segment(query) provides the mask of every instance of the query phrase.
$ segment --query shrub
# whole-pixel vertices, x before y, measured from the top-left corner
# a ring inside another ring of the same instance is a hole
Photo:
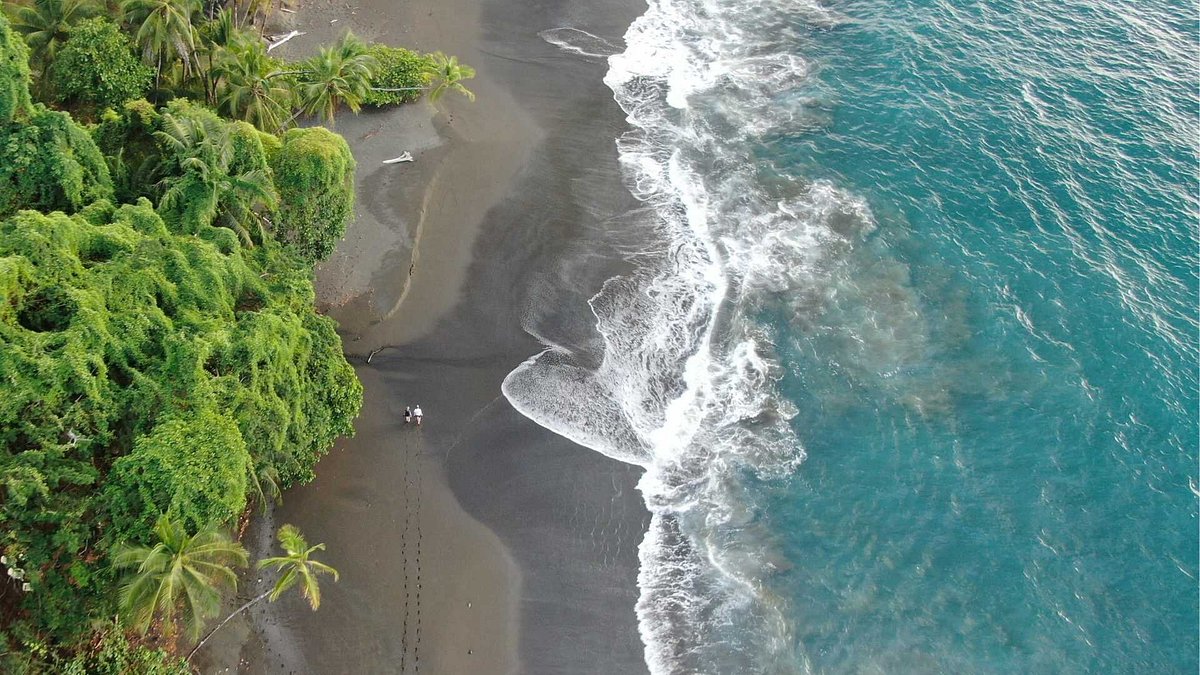
[[[29,51],[23,39],[12,32],[8,20],[0,15],[0,124],[8,124],[24,115],[32,106],[29,88],[30,82],[30,69],[28,63]]]
[[[129,100],[142,97],[150,86],[154,72],[134,55],[132,42],[112,22],[102,18],[84,20],[71,29],[69,37],[59,51],[50,70],[51,82],[60,102],[86,106],[100,110],[117,107]]]
[[[100,115],[99,122],[91,127],[91,133],[96,144],[107,159],[114,188],[114,199],[121,203],[135,203],[141,196],[155,201],[161,192],[156,184],[161,162],[157,141],[153,138],[153,132],[159,129],[160,114],[152,104],[143,99],[127,101],[118,108],[107,110]]]
[[[7,660],[0,660],[0,671],[15,675],[53,673],[61,675],[190,675],[193,671],[184,660],[170,655],[165,651],[131,643],[120,626],[110,621],[97,628],[76,653],[64,656],[50,652],[45,644],[33,640],[17,653],[10,653]]]
[[[39,105],[32,113],[27,124],[14,121],[0,127],[0,218],[8,216],[21,209],[33,209],[48,212],[58,210],[71,213],[96,200],[110,198],[113,192],[110,175],[105,159],[88,133],[63,112],[46,110]]]
[[[156,425],[151,432],[137,440],[132,453],[116,460],[108,480],[108,499],[113,515],[113,526],[136,540],[144,540],[160,513],[181,520],[190,531],[197,531],[209,523],[226,523],[235,519],[245,508],[248,476],[252,463],[245,444],[234,420],[210,410],[174,416]],[[198,374],[184,380],[199,381]],[[193,362],[192,367],[199,368],[201,364]]]
[[[131,644],[118,625],[109,625],[91,641],[89,649],[62,663],[59,672],[63,675],[191,675],[194,671],[184,660],[170,655],[164,650]]]
[[[282,146],[273,158],[272,167],[280,201],[274,229],[276,236],[303,258],[311,262],[320,261],[328,256],[344,234],[347,225],[353,215],[355,161],[344,138],[321,127],[291,129],[282,137]]]
[[[20,37],[13,34],[7,21],[0,16],[0,219],[20,209],[59,210],[72,212],[95,200],[112,196],[112,185],[106,162],[90,136],[65,113],[51,111],[32,105],[29,92],[28,50]]]
[[[379,44],[371,44],[368,49],[368,53],[375,58],[378,64],[371,82],[371,89],[363,100],[364,104],[378,107],[416,101],[424,94],[423,90],[430,82],[429,68],[430,62],[426,56],[406,49]],[[378,89],[406,89],[403,91],[378,91]]]

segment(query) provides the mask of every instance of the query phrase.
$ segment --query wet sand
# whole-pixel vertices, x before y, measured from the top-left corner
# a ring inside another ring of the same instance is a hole
[[[637,206],[620,183],[613,140],[623,130],[623,117],[603,85],[604,61],[570,56],[537,37],[540,30],[572,25],[616,41],[641,8],[626,0],[365,1],[355,3],[309,2],[288,19],[307,34],[286,45],[291,58],[302,57],[349,27],[365,39],[455,54],[480,72],[468,85],[479,97],[475,104],[450,96],[435,109],[426,103],[338,118],[337,130],[348,139],[359,164],[357,218],[336,253],[317,270],[319,304],[341,324],[346,352],[364,384],[366,400],[355,438],[342,440],[317,468],[317,481],[285,492],[283,505],[257,518],[246,535],[254,557],[266,554],[274,526],[287,521],[330,548],[321,557],[341,571],[340,583],[324,582],[321,610],[312,613],[297,595],[260,606],[226,628],[196,661],[202,672],[365,673],[645,672],[635,613],[638,546],[649,517],[634,486],[641,472],[555,436],[515,412],[500,393],[500,382],[517,364],[543,348],[525,329],[548,321],[583,326],[590,321],[582,302],[558,302],[557,286],[598,288],[611,266],[566,270],[561,261],[589,247],[584,233]],[[420,403],[427,413],[423,427],[402,424],[403,406]],[[412,164],[380,165],[405,150],[417,159]],[[268,580],[244,582],[239,596],[250,597]]]

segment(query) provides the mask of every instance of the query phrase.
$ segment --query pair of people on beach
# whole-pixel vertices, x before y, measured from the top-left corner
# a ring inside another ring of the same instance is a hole
[[[404,413],[404,420],[407,425],[415,419],[416,425],[421,425],[423,417],[423,411],[418,403],[414,409],[406,406]]]

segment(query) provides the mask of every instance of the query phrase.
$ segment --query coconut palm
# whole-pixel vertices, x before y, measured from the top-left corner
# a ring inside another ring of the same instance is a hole
[[[220,77],[216,70],[216,65],[222,57],[227,57],[229,48],[245,39],[237,25],[233,9],[226,8],[221,10],[210,20],[204,23],[198,32],[199,40],[207,65],[204,83],[207,97],[210,104],[216,104],[217,87]]]
[[[208,527],[193,535],[188,535],[182,523],[162,515],[157,521],[154,531],[158,541],[153,547],[120,545],[112,557],[115,568],[132,570],[129,577],[120,589],[119,598],[120,613],[136,630],[145,633],[157,615],[164,620],[164,630],[169,636],[174,630],[174,617],[180,610],[189,634],[198,635],[204,622],[218,611],[221,599],[218,587],[225,583],[236,586],[236,576],[231,567],[247,565],[247,553],[241,546],[213,527]]]
[[[244,120],[264,131],[276,133],[288,125],[291,119],[290,111],[294,100],[293,91],[284,80],[277,78],[278,69],[275,61],[268,56],[261,40],[253,39],[240,42],[223,51],[223,55],[213,69],[218,82],[217,99],[220,110],[232,118]]]
[[[234,611],[203,638],[188,655],[189,659],[203,646],[212,635],[234,617],[265,598],[273,602],[298,583],[302,594],[314,612],[320,606],[320,590],[318,578],[321,574],[332,575],[335,582],[340,578],[337,569],[309,557],[315,552],[326,549],[323,543],[310,546],[297,528],[290,524],[285,524],[278,530],[277,537],[287,555],[262,559],[256,564],[260,568],[274,568],[282,573],[272,588],[260,594]]]
[[[216,119],[176,116],[165,112],[162,117],[163,129],[153,135],[178,159],[182,175],[171,176],[162,184],[166,189],[160,202],[160,209],[181,223],[187,231],[195,231],[202,226],[215,224],[232,229],[248,248],[254,245],[247,225],[255,224],[260,241],[263,235],[254,211],[264,207],[273,208],[278,199],[273,184],[264,168],[248,168],[236,166],[231,126]]]
[[[299,583],[302,596],[307,600],[312,610],[316,611],[320,604],[320,589],[317,577],[322,574],[332,575],[335,582],[340,578],[338,572],[330,566],[310,558],[311,554],[325,549],[325,543],[309,546],[306,540],[295,526],[286,523],[277,533],[280,544],[288,555],[266,558],[258,562],[258,568],[273,568],[282,573],[270,592],[270,598],[273,602],[285,592]]]
[[[262,29],[265,30],[265,26],[273,10],[270,0],[240,0],[237,4],[244,4],[244,10],[238,25],[243,26],[249,23],[252,27],[258,17],[262,17]]]
[[[144,60],[155,68],[159,79],[165,67],[169,66],[171,58],[177,58],[182,63],[184,76],[190,75],[195,64],[197,47],[197,33],[192,21],[201,10],[201,0],[121,0],[120,6],[124,21],[136,28],[135,41],[142,49]]]
[[[330,122],[334,122],[337,109],[343,103],[353,111],[357,113],[370,87],[376,60],[367,53],[367,45],[348,31],[338,43],[330,47],[322,47],[318,55],[305,63],[304,69],[297,72],[299,88],[299,106],[305,114],[318,115]]]
[[[31,5],[23,6],[10,3],[5,4],[11,19],[12,28],[23,35],[30,49],[33,60],[45,69],[53,59],[60,44],[66,41],[70,28],[81,20],[97,15],[101,8],[92,0],[35,0]]]
[[[426,70],[432,78],[433,83],[428,95],[430,102],[437,102],[446,92],[455,91],[467,97],[469,101],[474,101],[475,95],[461,83],[465,80],[475,78],[476,73],[474,69],[468,65],[459,63],[456,56],[448,56],[439,51],[429,55],[430,63]]]

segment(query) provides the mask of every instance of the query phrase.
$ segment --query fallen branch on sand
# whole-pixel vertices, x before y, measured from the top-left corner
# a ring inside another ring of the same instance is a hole
[[[270,51],[295,37],[306,34],[299,31],[294,30],[286,35],[269,44],[266,51]]]
[[[403,162],[413,162],[414,160],[410,152],[406,152],[401,155],[395,158],[383,161],[382,164],[393,164]]]

